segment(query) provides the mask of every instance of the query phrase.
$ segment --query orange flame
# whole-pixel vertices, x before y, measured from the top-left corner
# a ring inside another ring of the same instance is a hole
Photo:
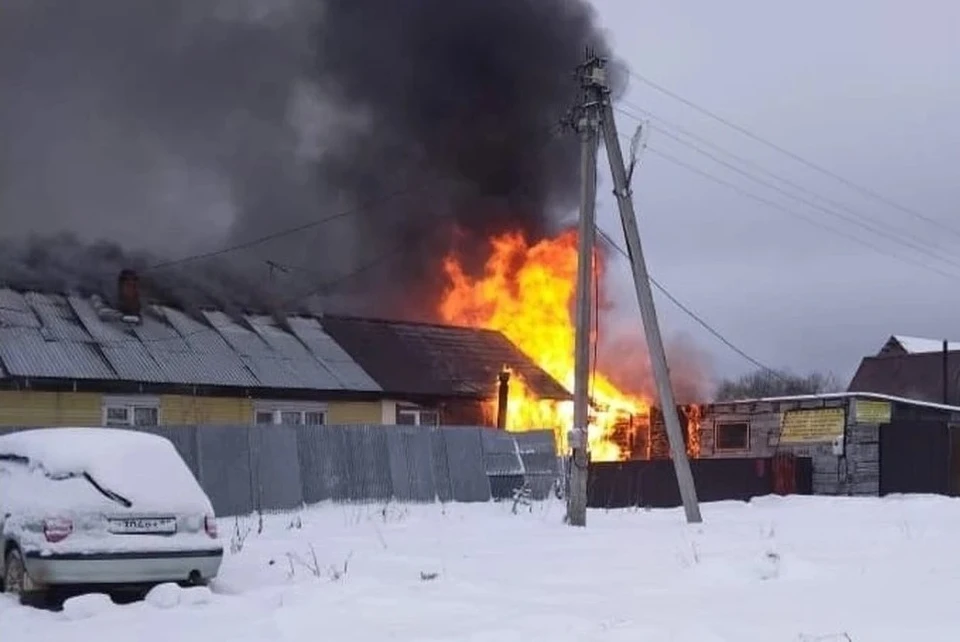
[[[577,237],[573,230],[552,238],[530,245],[521,233],[507,233],[491,239],[491,253],[481,277],[474,279],[467,275],[457,257],[450,254],[443,262],[448,285],[439,307],[440,317],[447,323],[498,330],[568,390],[572,390],[574,382],[574,325],[572,309],[576,291]],[[601,372],[596,372],[591,381],[591,415],[588,430],[591,458],[596,461],[615,461],[629,458],[633,447],[623,436],[624,417],[645,418],[649,426],[650,404],[645,398],[623,392]],[[538,399],[515,372],[510,381],[507,418],[507,430],[518,431],[551,428],[555,430],[561,452],[567,451],[567,433],[573,426],[573,402]],[[603,268],[601,257],[596,255],[597,279],[602,278]],[[629,432],[634,432],[639,422],[628,420]]]
[[[684,413],[686,420],[686,430],[688,438],[687,447],[687,453],[690,458],[697,458],[700,456],[701,446],[702,407],[697,404],[689,404],[684,407]]]

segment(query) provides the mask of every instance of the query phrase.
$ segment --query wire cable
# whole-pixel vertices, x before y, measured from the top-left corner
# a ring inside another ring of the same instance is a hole
[[[753,140],[772,149],[817,172],[833,179],[864,196],[885,204],[908,215],[960,237],[960,230],[914,209],[905,206],[869,188],[862,186],[839,174],[809,160],[792,151],[757,134],[746,128],[708,109],[629,68],[625,67],[630,76],[662,94],[671,98]]]
[[[723,344],[744,359],[759,369],[776,376],[782,378],[782,374],[776,370],[769,367],[740,348],[717,330],[701,316],[677,298],[648,272],[647,275],[652,285],[677,307]],[[629,260],[629,253],[600,228],[597,228],[598,233],[606,243],[610,247]]]
[[[773,190],[793,200],[862,228],[895,243],[920,252],[925,256],[930,256],[956,268],[960,269],[960,263],[940,253],[939,248],[933,247],[916,237],[898,230],[893,230],[878,226],[876,222],[858,212],[851,210],[849,215],[822,205],[808,198],[794,194],[771,182],[760,178],[704,149],[660,127],[655,127],[658,132],[704,156],[716,163],[758,184]],[[618,108],[618,112],[630,117],[640,119],[636,115]],[[790,184],[788,180],[777,177],[770,172],[765,172],[784,182]]]
[[[827,230],[836,235],[847,239],[862,246],[877,252],[886,257],[891,257],[923,269],[934,272],[941,276],[953,281],[957,280],[957,275],[946,272],[936,267],[911,258],[895,254],[842,229],[828,226],[814,218],[753,193],[731,182],[725,180],[681,160],[652,146],[648,146],[647,150],[664,160],[733,190],[742,196],[756,201],[793,217],[799,218],[812,225]]]
[[[424,185],[417,188],[407,187],[396,190],[376,199],[372,199],[360,205],[343,210],[329,216],[275,232],[217,250],[188,256],[158,263],[148,267],[145,271],[155,271],[200,260],[216,257],[261,245],[270,241],[289,236],[350,216],[359,214],[404,195],[408,195],[424,189]]]

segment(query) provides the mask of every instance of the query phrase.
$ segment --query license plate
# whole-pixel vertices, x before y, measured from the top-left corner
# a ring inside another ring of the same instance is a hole
[[[121,518],[110,520],[110,531],[117,534],[171,534],[176,532],[176,520],[173,518]]]

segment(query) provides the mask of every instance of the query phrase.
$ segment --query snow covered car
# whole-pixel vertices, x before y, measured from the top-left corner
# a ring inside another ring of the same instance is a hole
[[[171,442],[163,437],[137,431],[107,428],[39,428],[0,436],[0,579],[6,592],[19,595],[22,600],[41,599],[49,590],[74,586],[115,588],[171,582],[202,584],[217,576],[223,555],[211,502]]]

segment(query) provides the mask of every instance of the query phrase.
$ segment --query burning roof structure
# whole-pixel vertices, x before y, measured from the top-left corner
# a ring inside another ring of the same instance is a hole
[[[113,308],[100,296],[16,291],[0,287],[0,379],[9,383],[29,381],[34,385],[56,381],[111,382],[161,387],[182,386],[365,394],[376,397],[464,397],[484,400],[495,396],[498,373],[504,366],[522,374],[544,398],[565,399],[569,396],[565,389],[499,332],[348,317],[258,314],[229,315],[219,310],[205,310],[197,318],[170,306],[126,302]],[[130,295],[132,273],[126,271],[119,280],[120,299]]]

